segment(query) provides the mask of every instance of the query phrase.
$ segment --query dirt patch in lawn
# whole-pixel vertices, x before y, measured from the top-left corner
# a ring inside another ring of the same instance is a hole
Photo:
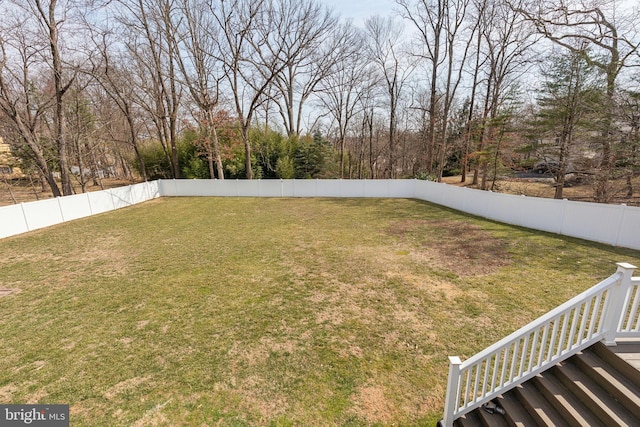
[[[470,276],[490,274],[496,272],[499,268],[511,264],[510,256],[506,249],[507,243],[495,237],[477,225],[461,221],[454,221],[440,220],[436,221],[422,220],[402,220],[392,224],[389,229],[390,234],[398,236],[404,240],[414,242],[419,250],[411,254],[431,264],[435,267],[448,270],[459,276]]]
[[[16,292],[19,292],[19,289],[15,288],[14,289],[6,288],[0,288],[0,297],[6,296]]]
[[[18,391],[18,387],[13,384],[7,384],[7,385],[0,387],[0,402],[11,402],[12,400],[13,395]]]

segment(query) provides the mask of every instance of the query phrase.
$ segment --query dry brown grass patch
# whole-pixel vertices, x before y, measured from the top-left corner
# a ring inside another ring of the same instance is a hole
[[[110,400],[118,395],[139,387],[140,385],[149,381],[151,377],[134,377],[122,381],[118,383],[111,387],[103,394],[106,399]]]
[[[378,385],[366,385],[368,386],[359,387],[353,398],[354,407],[353,410],[357,416],[363,419],[369,424],[380,423],[388,423],[394,418],[394,405],[386,398],[384,388]]]
[[[0,402],[11,402],[14,394],[15,393],[19,390],[18,387],[13,384],[7,384],[7,385],[0,387]]]
[[[436,267],[451,271],[460,277],[491,274],[496,272],[499,268],[510,264],[510,257],[506,249],[506,243],[499,239],[494,238],[491,234],[477,225],[461,221],[437,220],[418,220],[408,219],[393,223],[389,229],[390,234],[406,239],[416,239],[421,245],[421,252],[409,254],[413,256],[431,263]]]
[[[20,292],[18,288],[0,288],[0,297],[6,296],[16,292]]]

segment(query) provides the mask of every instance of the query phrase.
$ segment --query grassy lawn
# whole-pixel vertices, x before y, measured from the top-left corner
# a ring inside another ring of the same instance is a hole
[[[442,414],[449,354],[466,358],[614,272],[617,260],[640,264],[640,253],[484,221],[420,201],[383,199],[303,199],[167,198],[0,241],[0,288],[17,290],[0,298],[0,403],[68,403],[71,407],[71,426],[335,425],[432,425]]]

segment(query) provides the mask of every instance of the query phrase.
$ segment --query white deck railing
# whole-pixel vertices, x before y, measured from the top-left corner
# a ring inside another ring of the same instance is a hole
[[[623,311],[623,316],[621,317],[617,332],[617,338],[634,337],[640,337],[640,277],[632,277],[631,281],[623,307],[627,309]]]
[[[533,377],[543,371],[599,341],[613,346],[617,337],[640,337],[640,278],[631,277],[636,266],[619,262],[616,273],[591,288],[462,363],[458,357],[451,357],[443,423],[444,427],[451,427],[454,420]]]

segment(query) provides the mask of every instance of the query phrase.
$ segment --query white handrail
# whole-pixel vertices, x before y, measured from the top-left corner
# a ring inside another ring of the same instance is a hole
[[[617,337],[636,337],[640,335],[640,277],[631,277],[631,283],[626,296],[624,306],[626,309],[620,319],[620,323],[617,330]]]
[[[636,266],[619,262],[616,273],[589,289],[465,361],[460,363],[459,359],[450,357],[450,369],[443,423],[444,427],[451,427],[454,420],[533,377],[539,373],[601,340],[610,345],[615,345],[615,336],[640,336],[640,278],[631,278]]]

